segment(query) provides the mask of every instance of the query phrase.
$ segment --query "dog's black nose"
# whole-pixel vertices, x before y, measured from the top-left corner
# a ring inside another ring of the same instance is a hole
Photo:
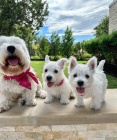
[[[51,81],[52,77],[53,76],[47,76],[46,79],[47,77],[47,81]]]
[[[80,81],[77,82],[78,86],[83,86],[84,82],[80,80]]]
[[[13,46],[8,46],[7,48],[8,52],[13,53],[14,53],[15,49],[15,47]]]

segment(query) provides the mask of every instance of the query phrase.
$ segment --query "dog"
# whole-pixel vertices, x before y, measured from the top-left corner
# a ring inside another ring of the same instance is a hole
[[[68,70],[69,76],[69,81],[72,86],[73,89],[75,93],[77,99],[77,103],[75,105],[76,107],[80,107],[84,106],[83,98],[87,98],[91,97],[92,103],[90,107],[93,109],[97,110],[101,108],[102,104],[104,101],[104,97],[106,92],[107,86],[107,81],[106,76],[103,71],[103,67],[105,62],[105,60],[100,61],[99,65],[97,67],[97,59],[96,57],[92,57],[87,63],[88,64],[77,64],[77,61],[75,57],[71,56],[71,58],[69,60],[69,66]]]
[[[56,98],[60,99],[60,103],[63,104],[68,104],[70,100],[69,101],[70,97],[73,98],[74,98],[74,94],[73,96],[71,85],[70,85],[68,80],[64,74],[63,71],[65,67],[65,64],[69,61],[65,58],[62,58],[57,61],[58,62],[50,61],[50,60],[48,55],[46,55],[45,59],[45,63],[42,76],[43,80],[44,89],[47,93],[47,96],[45,100],[43,101],[48,104],[49,103],[53,102],[54,98]]]
[[[35,106],[36,104],[36,98],[35,100],[36,93],[38,97],[39,96],[45,97],[45,93],[41,93],[42,91],[41,87],[42,87],[41,83],[39,81],[30,65],[30,58],[29,53],[26,47],[26,44],[24,40],[18,37],[12,36],[0,36],[0,112],[2,112],[10,109],[11,105],[12,102],[18,100],[18,104],[21,105],[26,104],[24,105]]]

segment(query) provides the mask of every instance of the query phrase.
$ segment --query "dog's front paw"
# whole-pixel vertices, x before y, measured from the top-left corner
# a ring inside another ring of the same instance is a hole
[[[77,102],[75,105],[75,107],[84,107],[85,106],[83,102]]]
[[[1,113],[10,109],[10,105],[6,103],[6,104],[0,106],[0,113]]]
[[[90,107],[93,109],[98,110],[101,108],[101,104],[96,104],[92,103]]]
[[[30,106],[36,106],[37,104],[37,102],[35,98],[34,100],[30,101],[26,101],[25,105]]]
[[[61,98],[60,103],[63,105],[65,105],[69,103],[71,101],[67,100],[62,100]]]
[[[1,113],[10,109],[10,108],[9,104],[8,106],[4,106],[0,107],[0,113]]]
[[[47,98],[44,100],[44,103],[48,104],[54,101],[51,99],[51,100]]]
[[[47,95],[47,92],[43,90],[40,90],[36,92],[36,97],[41,97],[39,98],[45,99]]]

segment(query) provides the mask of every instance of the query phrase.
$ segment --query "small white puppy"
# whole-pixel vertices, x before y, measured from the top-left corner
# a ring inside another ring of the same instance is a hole
[[[0,112],[2,112],[6,110],[9,110],[10,108],[11,101],[17,101],[19,98],[19,105],[24,104],[34,106],[32,105],[36,105],[35,93],[37,92],[38,96],[39,96],[41,85],[34,73],[33,69],[30,66],[30,57],[27,49],[24,40],[18,37],[12,36],[9,37],[5,36],[0,36]],[[37,85],[39,82],[38,91],[37,90]]]
[[[70,84],[71,84],[73,88],[77,98],[77,102],[75,106],[81,107],[79,106],[84,106],[83,99],[83,98],[87,98],[91,97],[92,102],[91,107],[92,108],[96,110],[101,108],[102,102],[104,102],[104,98],[107,87],[107,81],[106,76],[103,71],[103,66],[105,62],[105,60],[102,60],[99,64],[97,68],[97,61],[96,57],[92,57],[87,63],[88,64],[77,64],[77,62],[76,58],[72,57],[70,58],[69,69],[69,78]]]
[[[58,62],[51,61],[50,62],[49,57],[47,54],[45,58],[45,63],[43,73],[42,75],[43,79],[44,90],[48,91],[47,92],[47,96],[44,102],[46,103],[50,103],[53,102],[54,98],[58,98],[60,99],[60,103],[63,104],[68,104],[69,102],[70,97],[72,97],[72,92],[71,85],[70,85],[68,80],[64,74],[63,72],[66,62],[67,62],[69,61],[65,58],[62,58],[57,61]]]

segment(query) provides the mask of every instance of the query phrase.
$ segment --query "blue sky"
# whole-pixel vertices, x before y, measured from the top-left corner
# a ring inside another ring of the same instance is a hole
[[[55,31],[59,34],[60,37],[62,37],[67,26],[71,28],[73,32],[73,35],[75,39],[74,43],[75,42],[80,42],[86,40],[91,40],[89,39],[96,37],[92,34],[94,34],[94,30],[93,29],[98,25],[101,20],[103,16],[109,13],[109,6],[112,2],[114,0],[100,0],[102,1],[96,0],[55,0],[47,0],[47,1],[49,5],[49,15],[47,20],[45,24],[44,23],[44,27],[40,28],[39,36],[45,36],[49,39],[51,35],[52,32]]]

